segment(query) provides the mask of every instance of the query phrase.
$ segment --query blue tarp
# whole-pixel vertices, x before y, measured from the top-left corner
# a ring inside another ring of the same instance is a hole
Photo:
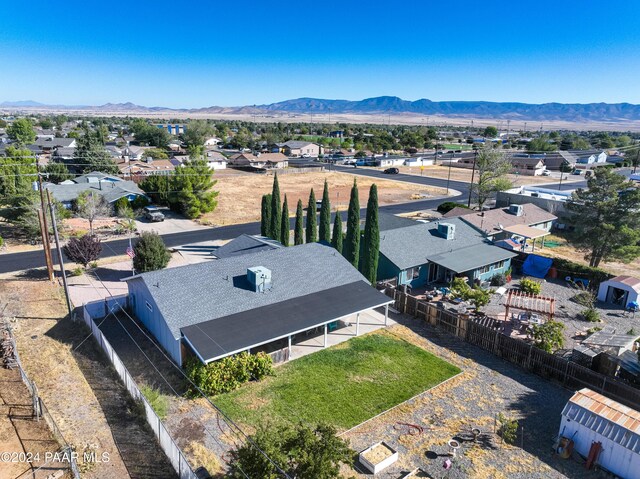
[[[553,262],[551,258],[544,257],[532,254],[529,254],[522,267],[524,275],[531,276],[537,278],[544,278],[547,274]]]

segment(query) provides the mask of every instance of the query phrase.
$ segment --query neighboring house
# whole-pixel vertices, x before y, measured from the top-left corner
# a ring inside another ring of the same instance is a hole
[[[169,134],[177,136],[178,135],[183,134],[186,128],[185,125],[181,124],[157,124],[156,126],[161,129],[162,129],[166,130]]]
[[[150,159],[146,161],[130,161],[122,163],[118,165],[121,175],[126,178],[148,176],[155,175],[170,175],[175,169],[174,163],[167,159],[154,160]]]
[[[506,230],[514,226],[521,225],[549,232],[553,223],[558,217],[531,203],[524,203],[526,204],[511,205],[505,208],[499,208],[477,212],[473,211],[458,217],[462,220],[481,231],[489,240],[493,240],[509,238],[513,235]]]
[[[64,207],[68,209],[72,208],[74,202],[82,192],[89,191],[103,196],[108,203],[112,203],[125,196],[129,201],[133,201],[135,198],[145,196],[144,192],[132,181],[125,181],[118,177],[107,175],[97,172],[93,172],[59,184],[45,183],[44,188],[50,191],[55,200],[61,203]]]
[[[559,442],[556,452],[562,457],[564,448],[570,440],[573,444],[573,451],[587,460],[587,466],[597,465],[619,477],[631,479],[640,477],[640,412],[617,402],[587,388],[583,388],[571,397],[562,411],[559,432]],[[564,444],[563,450],[558,448]]]
[[[406,285],[417,287],[430,283],[449,282],[456,276],[465,276],[472,282],[485,282],[498,273],[503,273],[511,267],[511,259],[517,255],[504,249],[494,246],[476,229],[458,218],[452,218],[445,221],[435,221],[428,223],[417,223],[413,225],[380,231],[380,253],[378,271],[378,280],[396,279],[398,285]]]
[[[74,148],[78,145],[75,138],[56,138],[46,137],[44,138],[39,138],[32,144],[46,152],[51,151],[55,149],[60,147],[65,148]]]
[[[567,171],[574,169],[578,159],[576,155],[570,151],[559,150],[559,151],[547,153],[540,155],[534,155],[537,156],[542,156],[547,170],[558,171],[562,170]]]
[[[218,259],[222,259],[234,256],[273,250],[283,247],[281,243],[277,241],[267,237],[256,235],[250,235],[244,234],[215,249],[212,254]]]
[[[218,145],[221,141],[219,138],[214,137],[210,137],[205,140],[204,145],[206,147]]]
[[[265,166],[268,168],[273,168],[280,169],[288,167],[288,157],[281,153],[262,153],[257,156],[259,160],[265,162]]]
[[[105,150],[111,155],[112,159],[117,160],[123,157],[123,150],[114,145],[107,145],[106,147],[105,145]]]
[[[204,364],[244,351],[262,351],[269,352],[290,346],[297,341],[302,333],[342,321],[359,322],[359,314],[371,309],[389,305],[393,300],[372,287],[362,275],[331,247],[317,242],[286,248],[279,248],[248,254],[233,255],[219,260],[150,272],[125,278],[129,290],[128,303],[130,308],[178,365],[182,365],[186,358],[195,356]]]
[[[496,196],[496,206],[500,208],[507,207],[511,205],[531,203],[551,213],[560,215],[566,213],[565,203],[571,196],[572,189],[562,190],[555,190],[541,187],[529,186],[521,186],[504,191],[498,192]]]
[[[322,152],[322,147],[314,143],[305,141],[299,141],[291,140],[284,143],[278,144],[284,154],[288,156],[296,157],[307,156],[314,157],[318,157]]]
[[[145,151],[151,149],[151,147],[132,146],[128,146],[123,149],[123,156],[130,161],[142,161],[145,157]]]
[[[545,170],[545,165],[544,160],[537,155],[535,156],[531,155],[512,155],[511,160],[513,168],[512,172],[518,174],[530,176],[540,176]]]
[[[431,166],[435,164],[435,162],[434,158],[414,157],[416,158],[406,158],[404,162],[404,165],[411,167]]]
[[[257,168],[261,169],[266,167],[266,161],[260,159],[256,156],[251,153],[237,153],[239,154],[232,155],[229,159],[229,164],[234,166],[241,167],[246,167]]]
[[[607,162],[607,154],[605,151],[595,150],[570,150],[570,152],[576,156],[578,164],[584,164],[588,165],[593,164],[603,164]]]
[[[206,151],[204,160],[205,159],[212,170],[222,170],[226,168],[228,162],[225,156],[218,152],[210,151]]]
[[[72,161],[75,157],[76,151],[76,147],[59,147],[54,150],[52,157],[55,161],[66,162]]]

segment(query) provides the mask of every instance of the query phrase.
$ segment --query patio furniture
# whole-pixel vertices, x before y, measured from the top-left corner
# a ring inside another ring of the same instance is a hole
[[[333,321],[335,322],[330,323],[327,325],[328,329],[329,333],[330,332],[334,331],[338,329],[338,321]]]

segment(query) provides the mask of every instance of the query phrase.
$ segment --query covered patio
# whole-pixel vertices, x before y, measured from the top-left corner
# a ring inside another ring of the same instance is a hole
[[[532,247],[531,252],[535,251],[536,239],[541,238],[541,248],[545,247],[544,246],[544,237],[550,234],[550,232],[538,228],[527,226],[528,225],[516,224],[518,225],[513,225],[502,228],[502,231],[506,232],[514,236],[524,238],[523,249],[527,244],[527,240],[532,240]]]

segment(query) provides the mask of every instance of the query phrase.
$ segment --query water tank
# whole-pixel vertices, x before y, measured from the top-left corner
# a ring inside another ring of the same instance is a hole
[[[247,269],[247,279],[251,286],[254,292],[263,292],[267,290],[271,289],[272,278],[271,277],[271,270],[268,269],[262,266],[255,266]]]

